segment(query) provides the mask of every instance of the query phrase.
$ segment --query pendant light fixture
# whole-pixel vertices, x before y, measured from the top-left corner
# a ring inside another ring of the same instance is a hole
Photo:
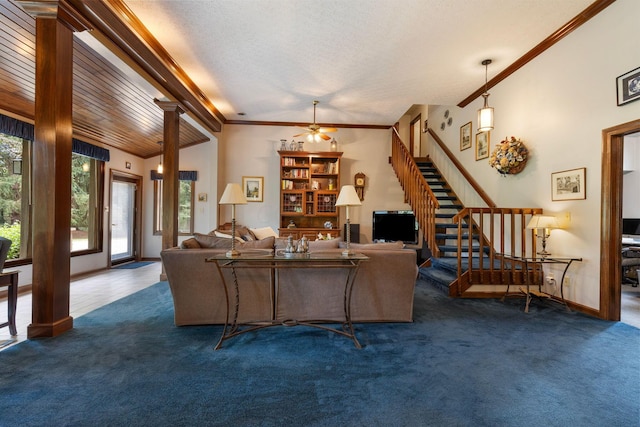
[[[484,99],[484,104],[482,108],[478,110],[478,132],[491,131],[494,127],[494,109],[488,106],[488,99],[489,95],[488,90],[488,65],[492,63],[492,59],[484,59],[481,64],[485,66],[485,92],[481,95]]]
[[[158,141],[157,143],[160,145],[161,149],[160,158],[160,162],[157,168],[157,170],[158,174],[162,174],[163,172],[162,157],[163,159],[163,141]]]

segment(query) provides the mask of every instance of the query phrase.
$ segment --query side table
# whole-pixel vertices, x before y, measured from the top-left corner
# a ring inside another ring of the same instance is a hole
[[[18,277],[19,271],[0,272],[0,288],[4,287],[8,287],[8,322],[2,323],[0,324],[0,328],[2,327],[9,326],[10,334],[13,336],[17,335],[17,330],[15,321],[18,290]]]
[[[525,288],[520,287],[520,291],[526,296],[525,312],[528,313],[531,300],[534,297],[551,299],[552,295],[542,291],[542,286],[544,279],[544,272],[542,268],[544,264],[557,264],[564,265],[564,267],[560,281],[560,302],[565,306],[568,311],[571,311],[564,297],[564,281],[567,271],[571,264],[575,261],[581,262],[583,258],[567,257],[538,256],[528,257],[518,256],[506,254],[497,254],[505,260],[522,265]],[[504,300],[509,294],[510,284],[507,284],[507,288],[502,300]],[[532,283],[531,276],[538,277],[537,284],[537,289],[535,289],[536,283]]]

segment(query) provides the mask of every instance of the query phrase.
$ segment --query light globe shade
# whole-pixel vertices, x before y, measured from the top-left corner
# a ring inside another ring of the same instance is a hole
[[[232,205],[241,204],[247,204],[247,200],[244,194],[240,185],[236,183],[228,183],[220,199],[219,204],[227,205],[232,204]]]
[[[336,207],[343,206],[359,206],[362,204],[360,199],[353,185],[343,185],[335,204]]]
[[[559,224],[556,217],[554,216],[535,214],[531,218],[527,225],[527,229],[553,229],[560,228]]]

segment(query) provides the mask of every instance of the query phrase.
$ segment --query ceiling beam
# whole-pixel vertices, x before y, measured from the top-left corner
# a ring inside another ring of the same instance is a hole
[[[227,120],[224,124],[266,126],[301,127],[305,128],[309,126],[309,122],[290,122],[268,121],[258,121],[236,120]],[[322,123],[315,123],[321,127],[349,128],[364,129],[376,129],[383,130],[390,129],[393,125],[383,125],[361,124],[344,124]]]
[[[614,2],[616,0],[597,0],[571,20],[525,54],[508,67],[487,82],[486,87],[488,89],[492,88],[551,47],[567,35],[588,21]],[[456,105],[463,108],[482,95],[485,91],[485,84]]]
[[[98,32],[95,36],[110,50],[134,68],[143,71],[156,87],[160,87],[164,91],[166,96],[171,97],[185,107],[199,123],[213,132],[220,132],[226,119],[179,65],[169,54],[126,5],[122,0],[111,0],[107,2],[91,0],[70,0],[74,5],[93,26],[93,31]]]

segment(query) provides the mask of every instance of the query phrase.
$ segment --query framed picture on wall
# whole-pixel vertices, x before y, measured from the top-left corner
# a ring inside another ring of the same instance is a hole
[[[484,132],[476,133],[476,161],[489,157],[490,134],[489,130]]]
[[[472,124],[473,123],[469,122],[464,125],[460,127],[460,150],[466,150],[472,146],[472,141],[471,137],[472,133]]]
[[[637,68],[616,78],[617,92],[617,105],[620,106],[640,99],[640,68]]]
[[[552,201],[573,200],[579,200],[586,199],[586,167],[558,172],[551,173]]]
[[[263,202],[263,189],[264,177],[244,176],[242,178],[242,187],[246,198],[248,202]]]

